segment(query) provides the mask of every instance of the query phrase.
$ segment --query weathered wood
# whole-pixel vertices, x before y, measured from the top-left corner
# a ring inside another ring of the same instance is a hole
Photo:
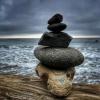
[[[64,98],[59,98],[55,97],[49,93],[49,92],[46,87],[46,84],[41,81],[40,79],[32,77],[23,76],[7,75],[0,75],[0,100],[100,100],[100,83],[99,85],[81,84],[73,84],[73,91],[68,97]]]

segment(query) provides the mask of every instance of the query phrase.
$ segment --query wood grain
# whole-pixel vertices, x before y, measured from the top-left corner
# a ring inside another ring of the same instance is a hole
[[[8,75],[0,75],[0,100],[100,100],[100,84],[96,85],[97,84],[91,85],[93,84],[73,84],[73,92],[67,97],[60,98],[56,97],[49,93],[49,92],[46,87],[46,84],[44,82],[37,78],[33,77],[24,76]]]

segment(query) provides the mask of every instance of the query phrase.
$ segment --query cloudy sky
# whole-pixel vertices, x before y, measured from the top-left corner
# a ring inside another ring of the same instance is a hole
[[[50,17],[56,13],[61,13],[64,17],[64,21],[62,21],[68,25],[68,28],[64,31],[67,32],[73,35],[100,35],[100,0],[0,0],[0,35],[11,35],[30,34],[39,34],[49,30],[46,29],[47,25],[47,21]]]

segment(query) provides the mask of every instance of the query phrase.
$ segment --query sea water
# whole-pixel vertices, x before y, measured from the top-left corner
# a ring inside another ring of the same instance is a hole
[[[37,47],[38,39],[1,39],[0,42],[0,74],[6,75],[4,74],[21,75],[36,76],[35,69],[36,65],[40,62],[35,58],[33,51],[34,52],[35,47]],[[89,41],[83,40],[86,42],[75,41],[71,43],[70,47],[73,47],[77,49],[81,52],[82,52],[85,58],[84,63],[79,66],[75,66],[76,72],[74,79],[74,82],[83,83],[91,83],[96,84],[100,83],[100,42],[94,41]]]

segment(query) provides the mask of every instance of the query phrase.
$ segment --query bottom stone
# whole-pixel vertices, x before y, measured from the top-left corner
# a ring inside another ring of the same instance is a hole
[[[47,83],[47,87],[50,92],[54,95],[61,97],[62,96],[67,96],[71,93],[72,89],[72,82],[75,72],[75,68],[74,67],[70,67],[70,68],[64,71],[50,69],[46,67],[41,64],[38,64],[36,68],[37,75],[44,81]]]

